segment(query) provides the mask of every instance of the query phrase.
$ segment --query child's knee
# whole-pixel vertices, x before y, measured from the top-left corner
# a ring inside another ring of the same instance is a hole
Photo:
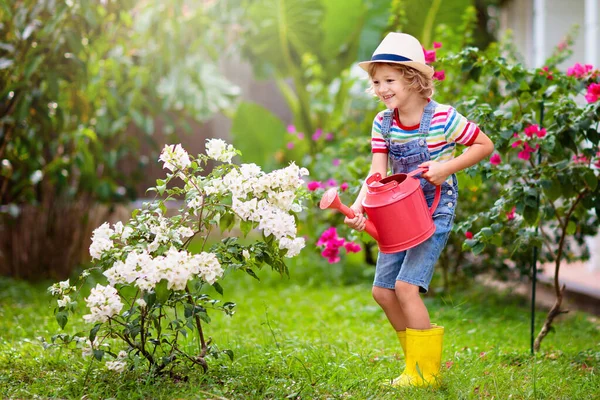
[[[416,298],[420,298],[419,290],[419,286],[402,281],[397,280],[395,286],[395,295],[400,303],[406,303],[411,301]]]
[[[394,302],[397,302],[395,292],[393,289],[389,289],[376,286],[373,286],[372,291],[372,295],[374,299],[377,303],[383,307]]]

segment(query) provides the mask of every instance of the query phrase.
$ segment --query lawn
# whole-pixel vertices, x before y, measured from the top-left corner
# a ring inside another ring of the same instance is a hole
[[[574,312],[560,318],[556,329],[542,342],[542,351],[533,358],[529,353],[529,310],[524,299],[508,294],[502,296],[479,287],[457,293],[425,298],[433,320],[446,328],[442,363],[443,383],[439,390],[423,389],[396,390],[380,383],[399,374],[404,362],[394,333],[370,295],[370,286],[366,284],[339,287],[301,286],[291,280],[259,282],[235,274],[224,281],[225,299],[238,303],[236,314],[232,317],[214,313],[212,323],[205,328],[219,348],[234,350],[234,360],[224,357],[209,360],[210,370],[205,375],[199,370],[182,370],[178,379],[165,377],[150,379],[142,372],[115,373],[67,348],[44,350],[38,337],[47,338],[60,331],[52,313],[53,305],[46,291],[47,284],[33,285],[2,279],[0,285],[0,398],[226,399],[398,399],[509,399],[592,399],[600,393],[600,321],[589,314]],[[71,320],[65,329],[71,334],[84,324]],[[544,315],[540,311],[537,326],[541,326]]]

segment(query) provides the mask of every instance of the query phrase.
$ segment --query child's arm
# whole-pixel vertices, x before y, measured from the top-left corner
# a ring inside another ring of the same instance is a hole
[[[476,164],[491,154],[494,149],[494,143],[482,132],[479,133],[470,147],[458,157],[444,163],[433,161],[428,161],[421,164],[420,167],[429,167],[428,171],[423,173],[421,176],[434,185],[440,185],[452,174]]]
[[[356,199],[350,208],[355,212],[355,217],[351,219],[346,217],[344,221],[347,225],[356,230],[361,231],[365,229],[366,219],[364,216],[364,211],[362,205],[362,201],[366,195],[367,190],[366,179]],[[373,153],[371,167],[369,172],[367,178],[375,173],[380,173],[383,178],[387,176],[388,153]]]

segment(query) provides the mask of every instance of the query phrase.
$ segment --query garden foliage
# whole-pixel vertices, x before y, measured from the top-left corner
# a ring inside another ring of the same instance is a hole
[[[218,53],[229,45],[229,39],[221,34],[221,28],[230,25],[235,18],[223,1],[210,7],[184,1],[85,1],[25,0],[0,2],[0,215],[5,229],[1,232],[0,273],[25,278],[40,278],[44,276],[66,276],[80,259],[78,254],[90,209],[94,204],[130,201],[138,196],[134,188],[148,164],[148,157],[140,157],[142,145],[154,146],[155,123],[160,122],[166,135],[186,130],[189,120],[204,121],[220,110],[231,105],[239,90],[224,78],[215,64]],[[33,221],[44,227],[37,236],[29,227]],[[68,249],[54,254],[53,248]],[[27,242],[27,250],[18,245]]]

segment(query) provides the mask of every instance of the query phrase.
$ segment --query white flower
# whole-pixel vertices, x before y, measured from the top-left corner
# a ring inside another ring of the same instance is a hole
[[[74,339],[79,345],[81,345],[82,352],[82,356],[85,357],[91,357],[93,354],[93,350],[99,346],[98,338],[95,338],[93,343],[88,339],[90,338],[83,337],[79,337],[75,336]]]
[[[57,302],[59,307],[66,307],[71,302],[71,298],[67,295],[64,295],[62,299],[58,299]]]
[[[133,232],[133,228],[126,226],[124,229],[122,234],[121,237],[123,240],[127,240]]]
[[[92,237],[92,243],[89,249],[92,260],[101,258],[103,252],[111,249],[114,245],[112,239],[111,241],[111,236],[114,235],[114,231],[110,227],[109,223],[106,222],[94,230]]]
[[[250,252],[249,254],[248,250],[244,249],[242,253],[242,254],[245,259],[249,259],[250,257]]]
[[[117,357],[120,361],[121,360],[127,357],[127,355],[128,355],[126,351],[122,350],[118,353]]]
[[[286,237],[279,240],[279,249],[287,249],[286,257],[294,257],[300,253],[301,249],[305,247],[305,238],[297,238],[291,239]]]
[[[222,277],[224,271],[221,266],[215,254],[213,253],[202,252],[202,253],[194,255],[194,261],[199,264],[199,274],[203,280],[210,284],[214,284],[218,278]]]
[[[183,170],[190,166],[191,164],[188,154],[182,147],[180,143],[176,145],[165,145],[158,160],[165,162],[163,168],[168,169],[171,171],[174,171],[178,169]]]
[[[111,317],[119,313],[123,307],[123,304],[116,289],[111,286],[103,286],[97,283],[97,286],[91,290],[90,296],[85,299],[87,305],[91,312],[91,313],[83,316],[84,321],[88,323],[105,322]]]
[[[187,238],[192,236],[194,235],[194,231],[191,228],[183,226],[181,228],[180,226],[177,230],[178,235],[183,238]]]
[[[231,159],[236,155],[236,151],[234,147],[230,144],[228,145],[224,140],[220,139],[207,139],[206,146],[206,153],[209,158],[219,161],[227,163],[231,163]]]
[[[35,185],[41,181],[43,177],[43,174],[41,170],[37,170],[30,176],[30,180],[33,185]]]
[[[70,283],[68,278],[67,280],[59,282],[59,287],[63,290],[69,289],[70,287]]]
[[[256,198],[253,198],[249,201],[245,202],[238,199],[234,197],[232,200],[232,209],[236,215],[237,215],[243,220],[249,220],[257,222],[260,219],[257,213],[258,202]]]
[[[118,222],[114,224],[114,232],[119,235],[121,235],[123,231],[124,227],[122,222],[120,221],[118,221]]]
[[[112,370],[118,372],[123,372],[127,364],[123,361],[107,361],[106,363],[106,367],[110,370]]]
[[[144,299],[140,298],[136,300],[136,305],[137,303],[140,308],[145,308],[147,305],[146,301]]]
[[[255,178],[260,176],[263,175],[261,168],[257,165],[253,163],[249,163],[251,164],[241,164],[240,167],[240,172],[242,176],[246,179]]]

